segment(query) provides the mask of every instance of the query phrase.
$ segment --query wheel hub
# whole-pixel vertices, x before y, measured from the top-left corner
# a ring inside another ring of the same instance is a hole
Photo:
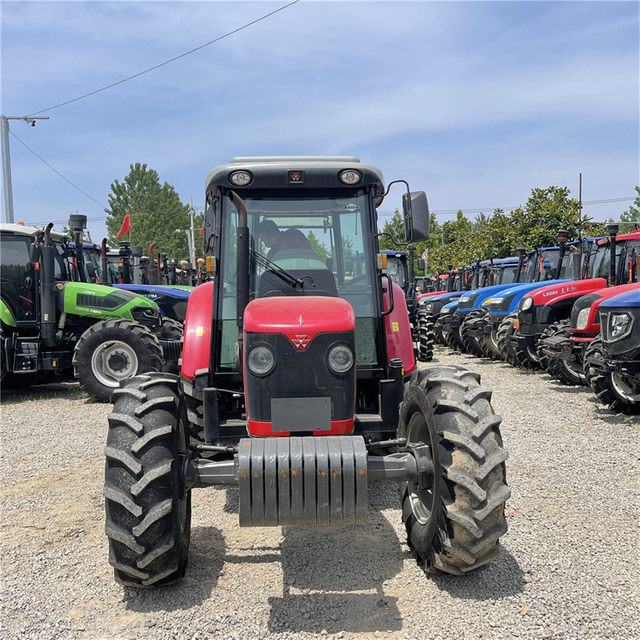
[[[434,495],[433,485],[434,479],[433,471],[421,474],[418,483],[408,483],[408,494],[414,516],[420,524],[426,524],[429,520],[433,511]],[[430,432],[424,415],[420,412],[415,412],[411,418],[407,427],[407,445],[422,443],[418,448],[420,453],[416,457],[419,463],[422,462],[423,466],[433,468],[432,445]]]
[[[119,372],[125,368],[128,364],[128,360],[125,354],[120,352],[112,354],[109,358],[108,366],[111,370],[115,372]]]

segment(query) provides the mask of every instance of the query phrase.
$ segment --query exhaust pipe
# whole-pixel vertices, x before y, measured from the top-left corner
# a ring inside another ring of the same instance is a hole
[[[45,229],[44,244],[41,251],[40,264],[40,279],[41,285],[40,289],[41,303],[41,340],[43,344],[48,347],[53,347],[56,343],[56,321],[55,302],[54,281],[56,249],[51,244],[50,232],[53,227],[53,223],[49,223]]]
[[[616,244],[617,246],[616,238],[619,228],[619,224],[609,224],[607,227],[610,237],[610,263],[609,286],[615,286],[617,282],[616,273]]]

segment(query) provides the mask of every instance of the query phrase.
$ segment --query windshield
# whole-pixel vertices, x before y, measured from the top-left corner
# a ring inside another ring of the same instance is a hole
[[[293,287],[272,272],[279,267],[301,281],[305,290],[324,295],[336,295],[350,302],[356,316],[357,361],[359,366],[378,364],[374,338],[377,315],[374,311],[375,256],[371,255],[372,249],[368,218],[369,198],[364,190],[341,191],[334,194],[305,192],[305,197],[293,198],[291,192],[243,195],[250,237],[250,256],[249,279],[250,300],[269,295],[285,295]],[[236,326],[236,229],[239,223],[239,215],[230,198],[224,197],[222,203],[221,254],[222,314],[223,331],[220,366],[231,367],[235,358]],[[264,264],[264,258],[274,263],[275,269]]]
[[[563,257],[559,275],[559,279],[575,279],[574,268],[574,252],[568,248],[565,253]]]
[[[518,264],[514,265],[510,265],[501,267],[496,280],[496,284],[508,284],[515,283],[518,269]]]
[[[390,276],[391,280],[404,289],[406,285],[404,266],[402,260],[393,256],[388,256],[387,267],[383,272]]]
[[[594,278],[600,277],[603,278],[608,278],[610,267],[610,244],[608,243],[599,244],[591,253],[588,262],[588,278]]]

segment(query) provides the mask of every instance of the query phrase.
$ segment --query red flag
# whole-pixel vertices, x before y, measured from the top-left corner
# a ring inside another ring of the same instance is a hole
[[[200,235],[203,236],[204,234],[204,219],[200,230]]]
[[[126,213],[122,226],[119,232],[116,237],[117,238],[118,238],[126,233],[131,231],[130,211],[128,210],[127,209]]]

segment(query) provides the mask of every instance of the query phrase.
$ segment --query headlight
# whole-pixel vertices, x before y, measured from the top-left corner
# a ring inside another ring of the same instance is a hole
[[[450,308],[443,308],[440,313],[442,315],[448,314],[452,312],[454,310]]]
[[[587,326],[590,308],[588,307],[581,309],[578,315],[576,323],[576,329],[583,330]]]
[[[459,303],[464,304],[465,304],[472,300],[472,298],[468,296],[463,296],[459,298]]]
[[[331,348],[328,354],[327,359],[330,368],[336,373],[343,374],[350,370],[354,362],[354,357],[350,348],[346,345],[340,344]]]
[[[611,313],[609,317],[609,322],[608,341],[613,342],[621,339],[630,334],[633,323],[633,317],[627,313]]]
[[[250,371],[257,376],[265,376],[271,373],[275,367],[276,362],[275,355],[271,348],[265,345],[259,345],[253,347],[250,351],[247,358],[247,364]]]
[[[434,305],[433,303],[427,303],[429,304],[422,305],[422,307],[427,313],[431,313],[433,311]]]
[[[525,311],[529,309],[532,305],[533,304],[533,300],[532,298],[527,296],[523,299],[521,310]]]

